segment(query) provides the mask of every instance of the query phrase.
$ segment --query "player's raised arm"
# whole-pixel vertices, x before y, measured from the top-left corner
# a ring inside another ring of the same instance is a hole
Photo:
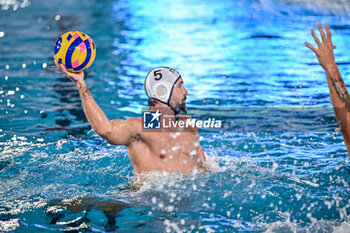
[[[112,144],[119,145],[128,145],[136,131],[136,128],[131,120],[117,120],[109,121],[107,117],[95,101],[92,96],[84,80],[84,72],[82,71],[77,73],[69,72],[63,65],[59,64],[55,61],[56,65],[62,73],[75,82],[77,86],[81,99],[84,112],[94,131],[99,135],[105,139]]]
[[[332,43],[330,30],[328,24],[325,24],[326,34],[323,30],[320,24],[317,24],[318,28],[320,32],[321,38],[321,42],[316,35],[313,29],[311,29],[311,33],[317,45],[317,48],[313,47],[312,45],[305,41],[305,45],[313,51],[316,55],[320,64],[324,69],[326,73],[332,104],[333,105],[337,121],[341,129],[348,152],[350,154],[350,97],[342,77],[340,73],[334,57],[333,50],[335,47]]]

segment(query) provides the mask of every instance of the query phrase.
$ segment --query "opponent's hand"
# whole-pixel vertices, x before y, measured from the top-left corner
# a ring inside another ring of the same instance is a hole
[[[66,76],[72,80],[77,83],[83,81],[84,81],[84,72],[82,71],[76,73],[68,71],[65,67],[65,66],[61,64],[57,64],[59,63],[54,59],[56,65],[59,70]]]
[[[331,66],[335,64],[335,61],[333,51],[333,50],[337,47],[332,44],[331,35],[328,24],[326,23],[325,22],[325,27],[327,35],[326,37],[325,33],[322,28],[320,23],[317,24],[322,39],[321,43],[314,31],[314,29],[311,29],[311,33],[318,47],[319,48],[314,48],[312,45],[305,41],[305,45],[313,51],[316,55],[321,66],[326,70]]]

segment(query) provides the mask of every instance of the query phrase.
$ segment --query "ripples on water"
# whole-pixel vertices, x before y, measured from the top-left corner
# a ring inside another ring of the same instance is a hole
[[[129,231],[192,231],[347,232],[349,228],[349,171],[348,158],[341,134],[337,132],[331,107],[325,76],[312,53],[302,43],[312,40],[308,30],[319,22],[327,22],[331,25],[337,61],[346,83],[350,83],[348,62],[349,26],[349,3],[345,1],[276,1],[272,0],[250,1],[153,1],[66,1],[59,4],[46,1],[0,1],[0,195],[0,231],[36,232],[41,231],[112,231],[117,229]],[[90,35],[97,45],[97,59],[87,73],[87,81],[92,93],[109,118],[121,118],[138,117],[147,100],[143,86],[144,77],[151,68],[162,65],[176,67],[184,78],[186,87],[189,91],[188,107],[195,110],[208,107],[264,109],[271,113],[283,107],[292,108],[303,107],[320,109],[318,117],[315,109],[305,116],[293,115],[292,121],[299,122],[303,130],[293,131],[244,131],[234,127],[226,132],[202,132],[201,143],[206,153],[210,156],[215,172],[197,176],[167,175],[153,178],[136,192],[128,186],[133,180],[132,168],[125,148],[109,145],[94,134],[84,116],[75,85],[54,70],[52,56],[54,44],[59,35],[70,30],[81,30]]]

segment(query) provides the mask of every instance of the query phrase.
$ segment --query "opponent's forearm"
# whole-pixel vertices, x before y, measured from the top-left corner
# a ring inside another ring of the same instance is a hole
[[[102,135],[108,132],[111,128],[111,124],[110,122],[104,113],[95,101],[92,96],[85,82],[81,81],[83,82],[78,82],[76,83],[78,88],[79,94],[81,98],[83,109],[86,116],[92,127],[97,134]]]
[[[326,71],[328,83],[330,91],[331,98],[335,113],[337,121],[342,133],[346,147],[347,147],[348,153],[350,153],[350,97],[345,85],[338,68],[335,62],[325,69]]]
[[[334,61],[334,64],[330,64],[325,70],[326,70],[327,79],[330,91],[330,94],[333,106],[338,109],[346,109],[348,113],[349,111],[350,113],[350,97],[345,84],[343,78],[342,78],[336,63]]]

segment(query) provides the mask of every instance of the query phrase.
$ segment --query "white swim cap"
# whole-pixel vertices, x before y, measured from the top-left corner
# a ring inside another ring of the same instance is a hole
[[[155,99],[165,104],[169,105],[169,103],[172,93],[174,85],[181,76],[178,71],[172,68],[166,67],[159,67],[151,70],[148,74],[145,80],[145,90],[148,97],[151,98]]]

